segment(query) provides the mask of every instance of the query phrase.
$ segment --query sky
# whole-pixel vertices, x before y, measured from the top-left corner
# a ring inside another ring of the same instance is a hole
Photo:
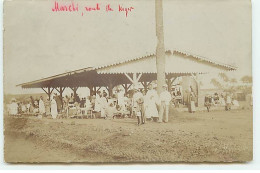
[[[74,3],[79,5],[79,12],[53,12],[54,0],[47,1],[43,0],[34,1],[32,0],[14,0],[5,2],[4,9],[4,93],[11,93],[15,94],[19,93],[42,92],[41,90],[23,89],[15,85],[39,79],[68,71],[112,62],[129,58],[138,57],[155,51],[156,46],[155,23],[155,11],[154,0],[94,0],[78,1],[74,0]],[[239,78],[245,75],[251,75],[251,5],[249,0],[163,0],[165,48],[181,50],[222,62],[236,65],[238,69],[232,76]],[[125,7],[134,7],[134,10],[128,13],[127,18],[124,12],[118,12],[118,5]],[[99,2],[101,10],[88,12],[84,11],[85,6],[94,6]],[[114,10],[113,12],[107,12],[103,9],[109,3]],[[72,1],[57,1],[62,4],[68,4]]]

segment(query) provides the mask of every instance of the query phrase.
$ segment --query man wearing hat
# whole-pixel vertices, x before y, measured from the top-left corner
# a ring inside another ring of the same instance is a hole
[[[165,121],[163,122],[168,122],[169,105],[169,104],[171,100],[171,94],[167,91],[167,87],[168,87],[165,83],[163,86],[163,90],[161,94],[160,95],[160,99],[161,105],[159,113],[159,122]]]
[[[143,106],[144,100],[143,95],[138,89],[138,87],[134,87],[133,103],[132,106],[133,104],[133,112],[136,117],[137,117],[138,123],[137,123],[138,125],[143,124],[144,124],[145,120],[144,122],[144,110]]]

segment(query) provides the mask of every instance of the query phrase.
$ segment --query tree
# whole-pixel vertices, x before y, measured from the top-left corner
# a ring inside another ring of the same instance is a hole
[[[211,82],[209,82],[215,86],[215,87],[219,89],[223,89],[223,88],[222,84],[216,79],[215,78],[211,79]]]
[[[164,39],[163,20],[163,4],[162,0],[155,0],[155,8],[156,26],[157,45],[156,50],[156,58],[157,76],[157,91],[159,95],[162,91],[162,87],[165,82],[165,54]]]
[[[245,83],[252,83],[252,77],[250,76],[243,76],[241,79],[242,82]]]
[[[229,82],[230,79],[229,78],[225,73],[219,73],[219,75],[223,80],[225,82]]]

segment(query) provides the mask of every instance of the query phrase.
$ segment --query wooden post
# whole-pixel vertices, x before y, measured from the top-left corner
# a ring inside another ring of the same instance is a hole
[[[133,73],[133,78],[131,78],[126,72],[125,75],[130,81],[134,86],[134,87],[137,86],[138,83],[142,75],[142,74],[141,72],[138,76],[137,73]]]
[[[77,93],[76,92],[78,88],[79,87],[70,87],[72,90],[74,95],[74,99]]]
[[[48,88],[47,92],[42,86],[42,88],[47,95],[48,95],[50,101],[51,97],[51,93],[53,92],[54,88],[51,89],[53,90],[49,89],[52,87],[46,87]]]
[[[59,89],[55,88],[60,95],[62,99],[62,94],[66,87],[62,88],[63,87],[59,87]]]
[[[156,59],[157,77],[157,91],[159,95],[163,90],[163,88],[162,87],[165,82],[165,65],[166,61],[165,56],[164,37],[163,20],[163,1],[161,0],[155,0],[155,9],[156,27],[156,35],[157,39],[156,54]]]
[[[145,93],[147,93],[147,90],[148,82],[146,81],[142,82],[141,82],[144,88]]]
[[[197,104],[198,108],[200,105],[201,107],[203,103],[199,97],[200,97],[200,84],[199,73],[196,73],[196,77],[197,89],[197,102],[198,106]]]

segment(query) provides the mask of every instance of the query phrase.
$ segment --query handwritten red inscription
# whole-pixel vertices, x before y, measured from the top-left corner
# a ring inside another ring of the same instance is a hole
[[[126,18],[128,15],[128,13],[132,11],[133,9],[134,11],[134,7],[131,7],[125,8],[120,5],[119,6],[119,12],[125,12]]]
[[[100,10],[100,6],[98,2],[95,7],[87,7],[86,5],[85,10],[88,11],[99,11]]]
[[[69,2],[59,2],[55,1],[54,3],[54,7],[52,9],[53,12],[79,12],[79,7],[78,3],[74,3],[73,1]],[[81,11],[81,15],[83,16],[84,15],[84,11],[90,12],[94,11],[98,11],[102,10],[100,3],[96,3],[95,6],[84,6]],[[134,7],[125,7],[122,5],[118,5],[118,12],[122,12],[125,13],[125,16],[128,17],[128,14],[134,10]],[[106,10],[106,12],[113,12],[114,10],[109,3],[104,6],[104,10]]]
[[[76,2],[76,4],[72,1],[71,3],[67,4],[60,5],[57,1],[55,1],[54,6],[52,9],[53,12],[63,11],[76,12],[74,11],[78,12],[79,10],[78,4]]]

